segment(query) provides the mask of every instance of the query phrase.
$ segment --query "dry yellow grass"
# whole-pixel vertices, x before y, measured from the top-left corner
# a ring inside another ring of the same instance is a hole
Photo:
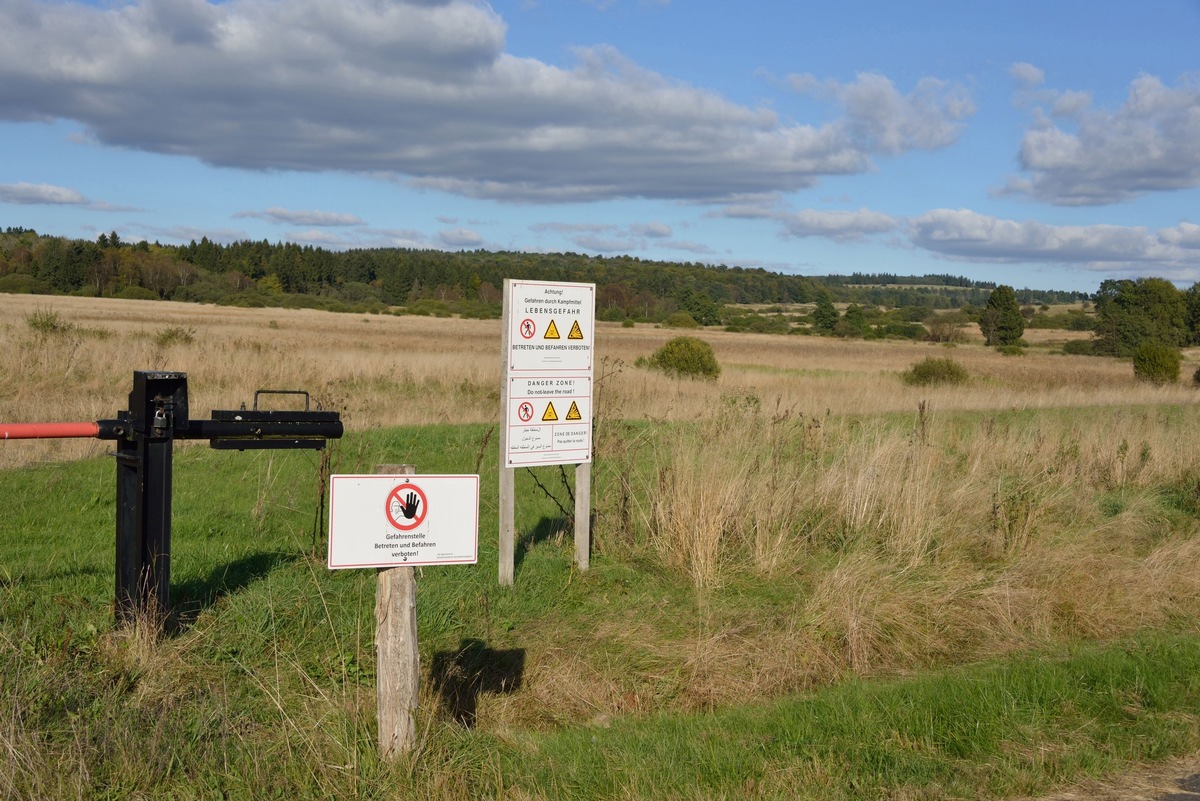
[[[11,422],[110,418],[123,404],[135,369],[169,369],[187,372],[194,409],[225,408],[248,399],[259,388],[300,388],[344,409],[349,424],[364,427],[442,421],[485,422],[498,417],[500,324],[496,321],[336,314],[309,310],[245,309],[164,302],[0,295],[0,419]],[[895,374],[928,355],[952,355],[977,379],[967,386],[934,392],[938,409],[1001,409],[1187,402],[1192,395],[1186,386],[1158,389],[1137,384],[1127,363],[1106,359],[1067,357],[1035,352],[1012,358],[967,345],[951,350],[923,343],[858,341],[704,331],[696,334],[712,343],[725,371],[715,384],[677,381],[628,367],[678,332],[643,325],[632,329],[601,323],[596,335],[602,375],[620,362],[627,367],[603,381],[600,402],[612,413],[634,418],[691,419],[731,392],[754,393],[767,406],[780,405],[813,413],[864,414],[910,410],[931,391],[901,385]],[[76,331],[40,337],[26,324],[26,316],[39,309],[53,312]],[[156,340],[171,327],[194,332],[193,341],[161,345]]]

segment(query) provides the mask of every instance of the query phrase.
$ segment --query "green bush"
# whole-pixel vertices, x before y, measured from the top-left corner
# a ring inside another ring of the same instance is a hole
[[[711,345],[697,338],[682,336],[669,340],[653,354],[645,364],[651,368],[660,370],[671,376],[713,380],[719,376],[721,369]]]
[[[1062,347],[1062,353],[1070,355],[1095,355],[1095,347],[1093,339],[1085,340],[1071,340],[1064,343]]]
[[[34,310],[25,315],[25,321],[30,330],[42,336],[49,336],[70,333],[75,329],[74,324],[62,318],[60,314],[52,309],[36,306]]]
[[[145,300],[159,300],[158,294],[146,288],[139,286],[130,285],[123,288],[113,294],[114,298],[124,299]]]
[[[698,322],[687,311],[677,311],[668,316],[664,321],[663,326],[670,328],[682,328],[693,329],[699,326]]]
[[[1020,345],[1014,344],[996,346],[996,351],[1002,354],[1010,356],[1014,355],[1021,356],[1025,355],[1025,348]]]
[[[46,282],[26,274],[14,273],[0,277],[0,292],[15,294],[53,294],[53,288]]]
[[[1182,356],[1178,348],[1161,342],[1147,341],[1137,346],[1133,354],[1133,364],[1134,374],[1137,379],[1160,385],[1177,382],[1180,376]]]
[[[911,385],[926,386],[948,384],[960,384],[969,381],[969,375],[963,367],[949,357],[928,357],[923,360],[912,365],[909,370],[903,372],[901,376],[904,382]]]

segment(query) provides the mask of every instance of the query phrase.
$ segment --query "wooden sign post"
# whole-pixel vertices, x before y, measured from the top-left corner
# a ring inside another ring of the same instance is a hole
[[[380,758],[388,761],[414,749],[420,673],[416,601],[416,567],[476,563],[478,547],[478,475],[416,475],[413,465],[378,465],[374,475],[335,475],[330,477],[329,569],[377,568],[376,620],[377,708]]]
[[[375,611],[376,623],[377,685],[377,714],[380,757],[386,761],[411,751],[415,743],[415,717],[418,705],[420,671],[416,606],[416,584],[415,567],[388,567],[378,569]],[[383,475],[415,475],[414,465],[378,465],[375,473]]]

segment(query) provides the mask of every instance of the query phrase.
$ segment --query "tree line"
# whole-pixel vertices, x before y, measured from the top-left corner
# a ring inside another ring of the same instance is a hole
[[[469,302],[485,306],[498,305],[504,278],[585,282],[597,284],[597,313],[606,319],[661,319],[676,310],[686,310],[699,321],[713,324],[715,311],[728,304],[806,304],[822,299],[865,306],[949,309],[984,305],[994,286],[952,276],[899,277],[881,273],[817,277],[782,274],[760,268],[646,260],[626,255],[604,257],[573,253],[541,253],[474,251],[455,252],[401,248],[379,248],[338,251],[292,243],[244,240],[222,245],[205,238],[182,245],[124,241],[116,232],[99,235],[95,241],[66,239],[22,228],[7,228],[0,236],[0,291],[53,292],[103,296],[142,297],[204,302],[285,305],[342,304],[400,306],[424,301]],[[1020,290],[1022,303],[1051,303],[1086,297],[1085,293]]]

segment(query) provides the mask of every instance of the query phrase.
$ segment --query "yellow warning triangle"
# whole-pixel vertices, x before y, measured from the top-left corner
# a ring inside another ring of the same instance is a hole
[[[541,419],[543,422],[554,421],[558,421],[558,416],[555,410],[552,402],[549,402]]]
[[[555,323],[554,320],[551,320],[543,338],[546,339],[559,339],[561,338]]]
[[[573,324],[568,336],[568,340],[580,340],[585,339],[577,319]]]
[[[576,402],[572,401],[570,408],[565,418],[567,421],[576,421],[581,420],[581,414]]]

